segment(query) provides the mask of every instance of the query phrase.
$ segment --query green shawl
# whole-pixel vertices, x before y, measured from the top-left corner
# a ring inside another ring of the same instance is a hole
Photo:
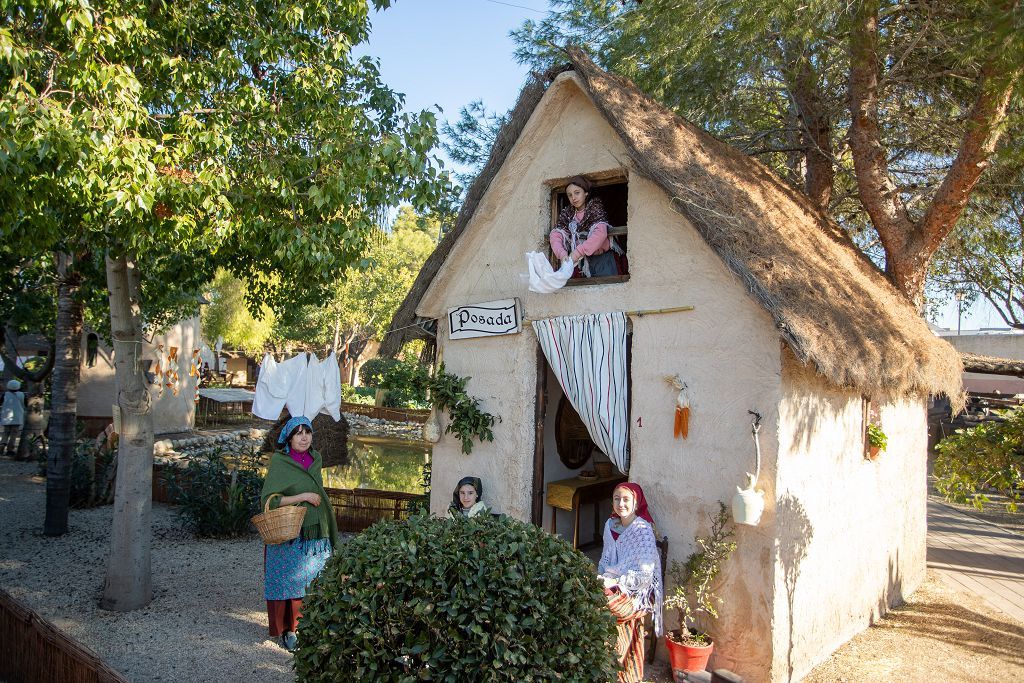
[[[306,502],[298,503],[307,509],[302,526],[305,538],[329,538],[333,547],[337,547],[337,521],[327,493],[322,485],[322,458],[317,451],[309,451],[314,460],[307,471],[287,454],[281,451],[275,451],[271,457],[261,494],[261,510],[266,504],[268,497],[274,494],[290,496],[306,492],[318,493],[321,498],[321,505],[313,506]],[[278,507],[280,498],[271,502],[271,509]]]

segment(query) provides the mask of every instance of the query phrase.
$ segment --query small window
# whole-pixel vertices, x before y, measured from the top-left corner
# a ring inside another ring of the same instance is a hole
[[[589,175],[594,184],[590,195],[600,199],[605,209],[611,226],[608,232],[614,246],[607,261],[608,265],[614,260],[614,274],[586,277],[574,277],[567,282],[565,286],[579,286],[625,282],[629,280],[627,211],[628,205],[628,184],[621,174],[601,180]],[[551,221],[549,231],[556,226],[559,214],[570,204],[566,195],[566,182],[562,181],[553,185],[551,196]],[[560,267],[558,261],[549,247],[549,254],[554,268]]]
[[[96,363],[98,351],[98,335],[94,333],[90,333],[87,337],[86,342],[86,367],[94,367]]]

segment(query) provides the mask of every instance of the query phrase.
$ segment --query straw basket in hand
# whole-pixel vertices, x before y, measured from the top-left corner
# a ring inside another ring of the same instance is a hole
[[[268,498],[263,512],[252,517],[252,522],[261,536],[265,544],[270,545],[280,544],[294,539],[299,536],[306,511],[305,507],[297,505],[285,505],[272,510],[268,508],[273,497],[281,497],[281,494],[272,494]]]

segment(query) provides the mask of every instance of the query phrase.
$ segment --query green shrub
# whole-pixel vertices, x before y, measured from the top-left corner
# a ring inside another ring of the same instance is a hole
[[[989,499],[986,493],[994,490],[1007,498],[1006,509],[1011,513],[1016,512],[1024,485],[1024,407],[998,413],[1002,421],[987,421],[973,428],[956,430],[955,434],[940,441],[936,446],[937,455],[934,466],[936,489],[952,502],[972,504],[980,510]]]
[[[367,361],[360,369],[360,377],[365,385],[380,388],[386,391],[383,403],[385,407],[402,408],[423,408],[428,407],[426,395],[426,382],[429,377],[429,367],[420,364],[415,358],[399,360],[384,358],[375,358]]]
[[[74,508],[85,508],[112,503],[116,446],[116,440],[109,444],[106,439],[98,440],[87,439],[76,443],[72,456],[69,473],[70,487],[69,505]]]
[[[534,526],[508,518],[491,516],[452,520],[415,516],[404,522],[381,522],[340,547],[305,597],[295,667],[298,681],[537,681],[607,681],[615,678],[614,647],[615,627],[593,565],[570,545]]]
[[[341,384],[341,394],[343,402],[367,405],[374,405],[376,390],[372,387],[361,386],[357,387],[346,384]]]
[[[260,455],[254,451],[239,455],[214,450],[200,455],[186,455],[187,464],[184,468],[173,470],[168,479],[170,493],[180,506],[179,512],[188,527],[201,537],[227,538],[242,535],[251,531],[250,518],[261,510],[259,498],[264,480],[260,472]]]

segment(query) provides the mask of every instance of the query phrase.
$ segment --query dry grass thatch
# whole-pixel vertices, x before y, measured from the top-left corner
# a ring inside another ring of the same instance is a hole
[[[640,92],[630,81],[601,71],[581,50],[568,48],[575,77],[625,145],[633,168],[663,188],[674,209],[687,219],[774,320],[781,336],[802,363],[812,363],[820,374],[837,386],[854,388],[877,401],[907,395],[946,394],[956,404],[962,402],[960,355],[948,344],[935,336],[914,309],[830,218],[761,163],[707,134]],[[526,87],[483,172],[474,184],[455,227],[430,258],[392,323],[394,330],[380,350],[397,352],[402,340],[399,328],[414,323],[416,306],[471,217],[484,192],[506,156],[544,92],[540,80]]]
[[[320,413],[312,421],[314,435],[311,448],[321,454],[324,467],[348,464],[348,438],[349,428],[346,418],[342,415],[340,421],[335,422],[331,416]],[[267,453],[278,448],[277,440],[284,425],[291,416],[285,412],[267,432],[262,449]]]

